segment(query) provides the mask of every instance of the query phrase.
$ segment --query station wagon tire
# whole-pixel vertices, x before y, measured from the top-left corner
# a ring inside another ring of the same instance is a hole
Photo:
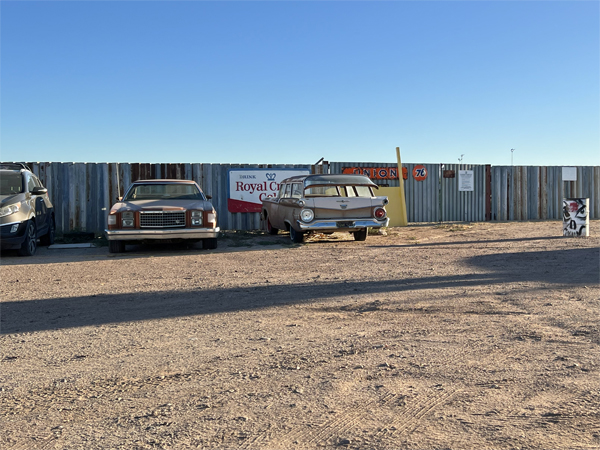
[[[37,245],[37,237],[35,224],[30,220],[27,224],[26,233],[25,231],[26,236],[24,241],[17,253],[21,256],[33,256],[35,253]]]
[[[354,232],[354,239],[357,241],[365,241],[367,237],[368,229],[366,228],[364,228]]]
[[[267,230],[270,235],[277,235],[279,230],[278,228],[273,227],[268,217],[267,218]]]
[[[125,251],[125,246],[123,242],[121,241],[109,241],[109,253],[121,253]]]
[[[48,232],[40,238],[40,244],[44,246],[48,246],[54,244],[55,240],[55,226],[53,218],[50,218],[49,224],[48,227]]]
[[[206,238],[208,239],[203,239],[202,242],[203,249],[216,249],[218,245],[217,240],[217,238]]]
[[[297,231],[292,227],[290,225],[290,238],[293,243],[303,243],[304,233]]]

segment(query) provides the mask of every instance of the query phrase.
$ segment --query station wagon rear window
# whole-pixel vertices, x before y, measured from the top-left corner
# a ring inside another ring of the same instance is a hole
[[[305,196],[308,197],[372,197],[373,195],[370,186],[351,186],[345,185],[343,186],[310,186],[305,189]]]

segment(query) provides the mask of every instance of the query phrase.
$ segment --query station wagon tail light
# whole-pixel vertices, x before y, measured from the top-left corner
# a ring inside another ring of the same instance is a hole
[[[191,225],[194,226],[202,226],[203,222],[203,212],[198,210],[193,210],[195,211],[191,211]]]
[[[375,218],[380,219],[382,219],[386,217],[386,210],[383,208],[379,207],[374,210],[374,214]]]
[[[134,215],[133,211],[126,211],[121,214],[121,219],[122,227],[127,227],[131,228],[134,227]]]
[[[304,222],[311,222],[314,218],[314,213],[312,210],[308,209],[303,209],[300,214],[301,220]]]

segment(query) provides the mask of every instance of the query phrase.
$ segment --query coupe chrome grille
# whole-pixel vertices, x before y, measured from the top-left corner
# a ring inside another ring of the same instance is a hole
[[[140,214],[140,228],[173,228],[178,227],[185,228],[185,211],[142,211]]]

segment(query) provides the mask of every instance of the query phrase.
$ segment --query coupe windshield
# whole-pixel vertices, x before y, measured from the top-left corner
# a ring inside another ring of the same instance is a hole
[[[0,195],[11,195],[18,194],[23,192],[23,181],[21,173],[13,172],[3,172],[0,176]]]
[[[143,200],[156,200],[163,199],[186,200],[204,200],[203,195],[196,185],[190,184],[156,184],[142,184],[134,185],[128,192],[124,198],[124,201]]]

